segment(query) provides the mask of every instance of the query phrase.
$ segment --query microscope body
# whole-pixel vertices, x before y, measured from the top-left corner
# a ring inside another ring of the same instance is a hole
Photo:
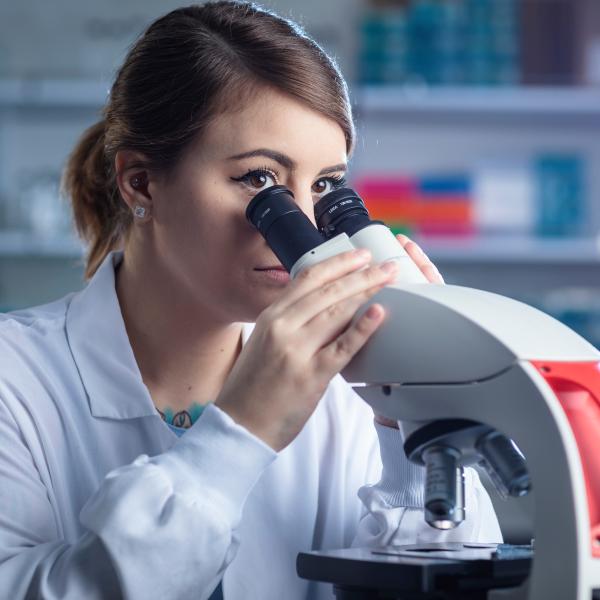
[[[490,426],[514,440],[525,456],[535,492],[534,517],[535,556],[528,580],[520,588],[489,594],[489,598],[589,600],[600,585],[600,353],[572,330],[535,308],[500,295],[459,286],[418,284],[405,286],[395,285],[385,288],[371,300],[386,307],[386,321],[342,373],[356,391],[379,414],[401,422],[406,434],[419,429],[424,422],[465,419]]]
[[[489,600],[588,600],[600,591],[600,352],[583,338],[552,317],[524,303],[497,294],[461,286],[428,284],[407,255],[396,252],[391,244],[380,243],[385,232],[373,226],[365,234],[376,235],[379,254],[372,261],[397,260],[400,266],[398,282],[381,290],[355,315],[355,320],[375,302],[385,306],[386,320],[341,374],[378,415],[398,421],[407,441],[439,423],[465,421],[484,426],[513,440],[524,455],[534,490],[534,524],[535,554],[528,579],[516,587],[492,589],[486,596]],[[292,268],[293,276],[306,267],[353,247],[374,247],[366,241],[349,238],[340,234],[304,256]],[[464,448],[469,439],[460,427],[456,434],[444,434],[443,444],[456,447],[473,464],[474,449]],[[339,552],[349,571],[363,564],[369,548]]]
[[[341,373],[378,415],[398,421],[405,438],[405,450],[410,460],[420,460],[423,453],[413,451],[420,445],[426,452],[430,443],[470,465],[481,451],[480,441],[496,434],[505,440],[500,456],[514,441],[516,448],[504,465],[506,472],[525,455],[527,480],[514,488],[516,495],[527,492],[529,478],[534,489],[534,524],[535,553],[528,577],[504,576],[497,588],[488,581],[472,597],[501,600],[595,600],[600,592],[600,353],[582,337],[545,313],[518,301],[492,293],[459,286],[430,284],[385,224],[371,220],[360,198],[349,188],[330,193],[314,207],[319,233],[293,202],[291,192],[279,185],[259,193],[247,207],[247,218],[259,230],[292,276],[331,256],[357,248],[369,248],[374,263],[395,260],[400,267],[396,283],[381,290],[355,315],[355,320],[375,302],[386,308],[386,320]],[[343,585],[349,590],[338,598],[416,598],[425,586],[438,599],[435,580],[422,584],[435,570],[410,571],[420,561],[412,556],[401,562],[393,546],[387,554],[385,549],[354,549],[300,554],[297,560],[299,576]],[[419,580],[410,595],[394,594],[394,564]],[[506,571],[507,562],[497,570],[483,568],[488,579]],[[348,589],[343,580],[348,575],[353,584]],[[452,598],[467,598],[456,589]],[[460,518],[448,525],[460,528]],[[363,592],[367,587],[374,590],[374,595]]]

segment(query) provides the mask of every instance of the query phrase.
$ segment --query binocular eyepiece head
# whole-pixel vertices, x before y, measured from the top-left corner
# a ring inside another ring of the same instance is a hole
[[[288,272],[300,257],[326,241],[343,232],[350,236],[367,226],[373,223],[363,202],[353,189],[347,188],[336,189],[322,197],[314,207],[317,229],[296,203],[292,192],[284,186],[276,185],[262,190],[251,200],[246,210],[246,218],[263,236],[271,248]]]

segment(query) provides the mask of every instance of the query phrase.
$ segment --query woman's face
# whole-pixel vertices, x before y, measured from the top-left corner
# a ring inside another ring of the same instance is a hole
[[[291,189],[300,207],[314,223],[313,205],[325,194],[343,185],[346,160],[346,140],[341,127],[335,122],[280,93],[264,90],[249,100],[243,110],[219,116],[184,155],[174,174],[168,180],[155,183],[152,190],[153,237],[158,255],[177,289],[172,293],[182,293],[201,309],[227,322],[254,321],[260,312],[280,296],[287,283],[268,274],[264,268],[282,266],[260,234],[245,219],[245,209],[255,194],[271,185],[282,184]]]

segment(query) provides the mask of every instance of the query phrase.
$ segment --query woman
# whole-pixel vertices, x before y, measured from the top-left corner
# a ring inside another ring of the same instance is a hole
[[[0,474],[0,598],[182,598],[271,599],[332,598],[331,586],[304,582],[295,575],[295,555],[302,550],[434,540],[500,541],[500,533],[489,499],[474,473],[467,473],[467,520],[455,532],[439,533],[425,525],[422,513],[422,470],[406,462],[397,425],[374,416],[337,374],[383,321],[383,307],[376,305],[354,325],[349,324],[358,307],[396,276],[392,267],[368,266],[368,252],[339,255],[308,270],[291,283],[263,239],[244,219],[245,206],[258,191],[274,183],[288,185],[305,214],[314,220],[313,205],[322,195],[342,184],[355,137],[345,84],[331,60],[293,24],[251,4],[225,1],[179,9],[154,22],[133,46],[115,80],[102,120],[84,134],[66,166],[65,181],[78,229],[89,244],[87,288],[48,305],[3,316],[0,322]],[[432,283],[442,283],[435,268],[413,243],[402,237],[407,250]]]

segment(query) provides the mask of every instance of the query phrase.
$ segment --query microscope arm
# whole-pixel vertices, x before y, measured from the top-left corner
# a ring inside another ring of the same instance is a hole
[[[379,301],[388,311],[387,319],[341,374],[381,416],[402,421],[405,432],[412,426],[412,437],[422,434],[415,458],[435,467],[434,457],[452,458],[455,473],[463,473],[458,461],[471,442],[478,451],[481,440],[498,432],[505,452],[513,439],[524,453],[535,491],[534,533],[537,545],[531,575],[524,586],[498,592],[505,599],[556,600],[589,600],[595,587],[600,589],[600,460],[597,446],[600,439],[600,354],[587,342],[556,320],[526,305],[494,294],[461,287],[423,284],[424,277],[385,224],[371,220],[362,201],[352,189],[342,188],[325,195],[314,207],[318,230],[294,201],[293,194],[284,186],[273,186],[258,193],[247,206],[246,217],[259,231],[293,277],[304,268],[342,251],[362,247],[370,249],[375,263],[393,259],[401,266],[399,280],[405,284],[385,287],[366,305]],[[461,420],[474,425],[462,429],[454,424],[440,436],[429,438],[435,421]],[[479,423],[488,428],[483,438],[469,439]],[[439,505],[429,509],[432,515],[442,514],[443,500],[434,499]],[[442,443],[431,449],[429,442]],[[451,445],[458,440],[460,451]],[[460,522],[447,520],[451,527]]]
[[[342,373],[358,394],[382,416],[400,421],[410,431],[427,422],[450,419],[467,419],[493,427],[515,441],[526,457],[535,492],[534,534],[537,551],[528,583],[530,598],[566,598],[589,600],[592,588],[600,588],[600,411],[600,352],[564,325],[530,306],[498,295],[469,288],[418,284],[411,286],[388,286],[371,299],[387,308],[387,320]]]

